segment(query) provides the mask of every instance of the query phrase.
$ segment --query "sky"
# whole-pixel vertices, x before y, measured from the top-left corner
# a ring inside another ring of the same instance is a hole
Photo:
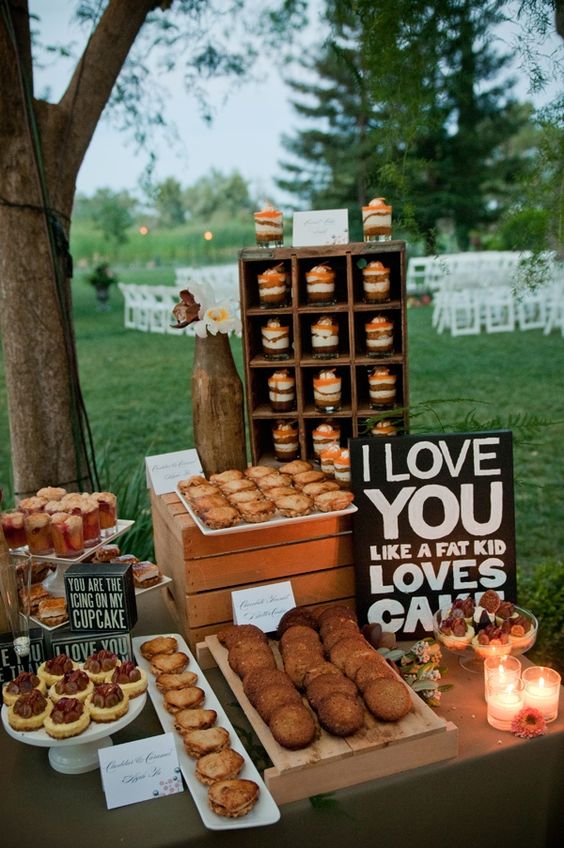
[[[166,81],[168,114],[175,124],[180,141],[172,141],[172,132],[164,133],[158,147],[159,160],[154,174],[157,181],[173,175],[183,186],[190,185],[214,167],[225,173],[237,170],[248,180],[255,195],[264,199],[280,199],[281,192],[274,186],[274,177],[281,175],[280,160],[285,158],[280,136],[296,129],[297,120],[288,101],[289,91],[276,69],[265,57],[255,69],[254,79],[244,83],[224,101],[224,90],[220,84],[212,87],[211,104],[215,112],[213,123],[208,126],[200,116],[195,99],[186,92],[179,74]],[[97,129],[78,177],[77,191],[91,196],[98,188],[126,189],[138,194],[138,183],[147,161],[146,156],[136,152],[135,145],[103,118]],[[30,0],[30,10],[41,18],[39,29],[43,42],[75,42],[77,46],[83,44],[84,36],[78,25],[70,23],[76,0]],[[48,86],[51,100],[56,101],[63,93],[73,68],[74,62],[57,61],[35,73],[36,93],[40,95]],[[313,23],[304,35],[304,41],[319,42],[325,31],[319,11],[323,0],[314,0]],[[522,99],[529,97],[527,74],[516,68],[518,80],[517,95]],[[520,33],[514,25],[506,24],[501,36],[509,46]],[[544,96],[532,98],[538,106],[556,90],[553,84]],[[560,42],[556,34],[546,45],[545,52],[552,50]]]

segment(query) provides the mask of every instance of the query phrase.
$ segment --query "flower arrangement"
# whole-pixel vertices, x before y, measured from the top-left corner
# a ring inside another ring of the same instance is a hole
[[[400,649],[389,650],[384,648],[379,649],[386,659],[394,662],[399,672],[407,684],[429,705],[435,707],[440,704],[442,692],[451,688],[451,684],[440,684],[441,676],[445,669],[441,667],[442,656],[439,644],[431,637],[427,637],[413,644],[406,652]]]
[[[514,735],[523,738],[533,738],[542,735],[546,732],[546,721],[540,711],[531,707],[524,707],[513,719],[511,725],[511,730]]]
[[[240,335],[242,326],[238,311],[238,304],[229,298],[216,303],[211,285],[207,284],[191,283],[190,290],[181,290],[180,295],[181,301],[176,304],[172,311],[177,323],[171,326],[175,329],[182,329],[189,325],[193,325],[194,332],[198,337],[203,338],[220,333],[227,334],[234,332]]]

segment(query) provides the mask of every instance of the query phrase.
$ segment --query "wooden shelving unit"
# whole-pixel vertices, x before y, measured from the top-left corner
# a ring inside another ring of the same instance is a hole
[[[272,249],[244,248],[239,255],[240,292],[248,416],[253,463],[273,461],[272,422],[278,418],[298,421],[301,457],[311,459],[313,455],[311,432],[317,425],[328,418],[338,420],[341,426],[341,443],[345,446],[348,437],[358,436],[366,419],[383,413],[396,420],[400,431],[407,428],[405,412],[372,409],[369,404],[368,373],[376,365],[386,366],[397,375],[397,408],[408,406],[407,333],[405,284],[406,270],[405,244],[402,240],[376,243],[354,243],[334,246]],[[287,269],[291,280],[291,303],[285,307],[264,309],[259,304],[257,275],[281,261]],[[330,415],[315,410],[312,383],[314,374],[324,368],[335,368],[342,378],[342,407]],[[336,273],[336,302],[328,306],[307,304],[305,274],[313,265],[329,263]],[[279,317],[290,326],[292,358],[276,361],[265,359],[262,352],[261,329],[269,317]],[[311,324],[313,319],[326,314],[336,318],[339,325],[339,357],[330,359],[313,358],[311,346]],[[379,259],[390,271],[391,299],[384,303],[368,304],[363,301],[362,265]],[[379,314],[388,316],[394,321],[394,351],[390,354],[367,356],[364,325],[368,319]],[[271,373],[285,367],[295,375],[296,403],[294,411],[281,413],[273,411],[269,403],[268,378]]]

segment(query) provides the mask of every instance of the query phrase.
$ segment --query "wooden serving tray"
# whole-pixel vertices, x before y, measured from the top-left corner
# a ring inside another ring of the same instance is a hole
[[[206,667],[217,663],[273,764],[264,774],[265,783],[278,804],[286,803],[454,757],[458,755],[458,728],[439,716],[412,691],[413,710],[399,722],[392,723],[380,722],[365,710],[365,727],[356,734],[345,739],[335,737],[321,730],[319,739],[307,748],[299,751],[289,751],[278,744],[266,725],[245,695],[240,678],[229,667],[226,650],[219,642],[216,636],[208,636],[204,643],[198,644],[198,659]],[[279,656],[276,643],[270,643],[278,662]]]

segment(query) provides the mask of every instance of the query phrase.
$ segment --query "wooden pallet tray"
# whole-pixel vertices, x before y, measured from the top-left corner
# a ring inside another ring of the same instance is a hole
[[[319,739],[307,748],[300,751],[289,751],[279,745],[244,693],[241,680],[229,667],[226,650],[219,642],[216,636],[209,636],[198,647],[198,656],[205,668],[214,660],[222,672],[273,764],[264,774],[265,782],[278,804],[283,804],[455,757],[458,753],[458,728],[440,717],[412,691],[413,709],[404,719],[394,723],[379,722],[366,710],[365,726],[360,732],[346,739],[337,738],[321,730]],[[279,657],[276,645],[272,644],[275,655]]]

